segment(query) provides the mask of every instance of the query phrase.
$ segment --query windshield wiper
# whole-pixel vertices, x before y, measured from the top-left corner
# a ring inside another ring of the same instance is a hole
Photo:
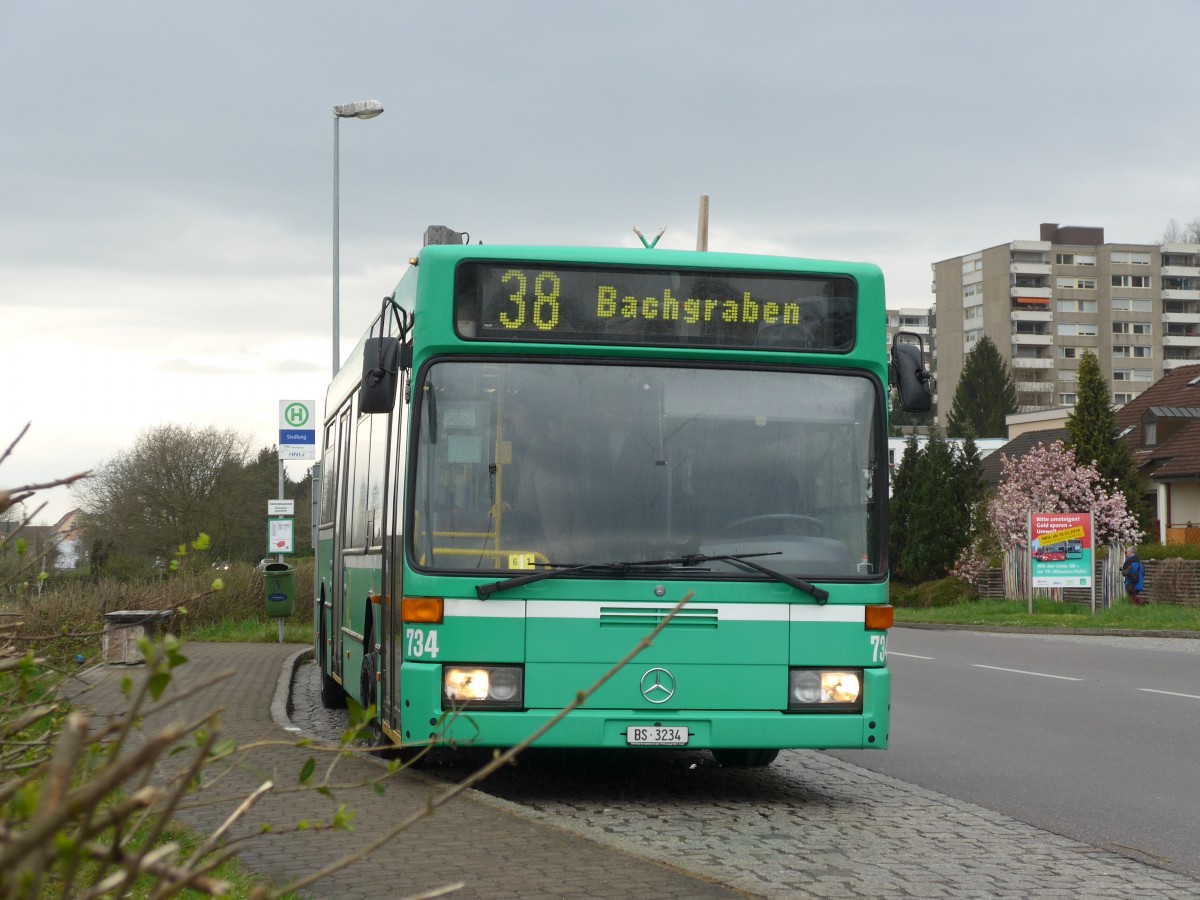
[[[829,593],[805,580],[769,568],[753,562],[749,561],[748,557],[779,555],[779,552],[769,553],[737,554],[708,556],[704,555],[694,555],[686,558],[684,565],[690,565],[713,561],[730,561],[739,563],[807,593],[815,599],[818,605],[824,605],[829,597]]]
[[[661,561],[595,563],[576,565],[547,564],[556,568],[544,569],[486,584],[477,585],[475,590],[479,599],[486,600],[491,594],[543,580],[580,572],[593,572],[620,575],[627,574],[632,571],[658,571],[665,570],[678,561],[665,560]]]
[[[825,605],[829,596],[828,592],[804,580],[749,561],[750,557],[779,555],[779,551],[732,555],[713,555],[693,554],[681,557],[635,562],[616,562],[601,564],[588,564],[545,569],[491,583],[476,586],[476,593],[480,600],[486,600],[491,594],[554,577],[588,571],[609,573],[623,575],[633,571],[661,570],[665,568],[677,566],[692,568],[711,561],[730,561],[739,563],[807,593],[815,599],[819,605]]]

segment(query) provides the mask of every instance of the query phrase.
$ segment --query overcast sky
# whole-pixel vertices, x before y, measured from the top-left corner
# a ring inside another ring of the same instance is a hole
[[[380,118],[341,123],[341,335],[346,353],[417,251],[426,225],[444,224],[485,242],[639,246],[631,228],[668,228],[660,246],[694,248],[700,194],[711,196],[710,249],[876,261],[887,277],[890,307],[930,305],[931,262],[1017,239],[1037,239],[1040,222],[1105,227],[1108,241],[1157,242],[1169,221],[1200,218],[1200,123],[1194,99],[1197,0],[1165,2],[777,2],[351,2],[10,0],[0,5],[0,73],[5,111],[0,143],[0,452],[29,420],[32,431],[0,468],[0,487],[42,481],[98,465],[155,425],[172,423],[239,429],[259,447],[276,442],[279,399],[322,399],[331,366],[333,105],[374,98],[387,109]],[[69,491],[57,490],[40,521],[51,521],[73,506]]]

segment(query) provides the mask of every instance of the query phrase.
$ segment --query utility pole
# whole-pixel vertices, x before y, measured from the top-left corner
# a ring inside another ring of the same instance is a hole
[[[709,195],[703,194],[700,198],[699,215],[697,235],[697,243],[696,247],[697,251],[708,251],[708,245],[709,201]]]

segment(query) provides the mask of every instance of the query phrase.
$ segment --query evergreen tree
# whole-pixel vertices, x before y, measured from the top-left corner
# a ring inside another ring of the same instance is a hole
[[[915,481],[915,470],[921,453],[915,435],[910,434],[905,445],[905,449],[892,477],[888,542],[889,566],[898,575],[903,577],[901,563],[907,540],[909,513]]]
[[[943,577],[954,564],[963,548],[970,543],[970,525],[969,508],[964,505],[959,477],[960,471],[952,446],[935,427],[918,460],[914,475],[914,485],[910,501],[905,546],[900,559],[900,569],[907,578],[916,581],[925,581]]]
[[[1119,490],[1125,495],[1127,507],[1135,516],[1143,529],[1148,530],[1150,512],[1144,499],[1145,485],[1135,465],[1127,444],[1117,433],[1116,415],[1110,400],[1109,387],[1095,355],[1088,349],[1081,358],[1078,370],[1076,404],[1067,419],[1068,440],[1065,444],[1074,451],[1076,459],[1082,464],[1093,464],[1098,474],[1111,489]]]
[[[969,510],[973,510],[979,502],[985,499],[987,494],[987,485],[983,477],[982,461],[973,434],[968,431],[961,447],[955,454],[955,474],[962,505]]]
[[[964,437],[968,431],[978,437],[1004,437],[1006,433],[1005,417],[1017,410],[1016,389],[1008,366],[991,340],[986,336],[979,339],[966,357],[947,421],[947,436]]]

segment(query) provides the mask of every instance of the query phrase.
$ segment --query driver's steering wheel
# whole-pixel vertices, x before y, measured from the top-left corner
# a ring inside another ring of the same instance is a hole
[[[739,530],[748,531],[752,534],[765,535],[772,533],[768,526],[785,526],[781,530],[785,530],[788,525],[801,526],[800,533],[809,536],[824,536],[824,526],[820,519],[807,515],[786,513],[753,515],[734,521],[721,529],[722,535]],[[760,528],[746,527],[748,526],[764,526]]]

